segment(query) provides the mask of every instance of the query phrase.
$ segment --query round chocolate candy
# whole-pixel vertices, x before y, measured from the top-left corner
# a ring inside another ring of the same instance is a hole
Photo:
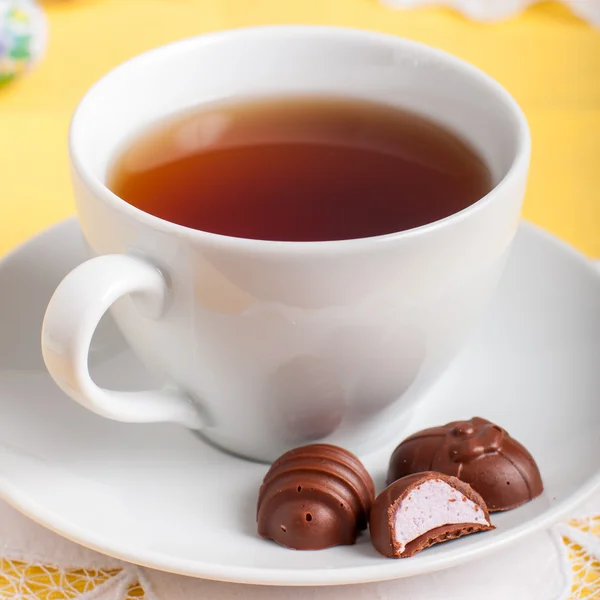
[[[374,497],[374,485],[370,476],[358,458],[351,453],[339,447],[325,444],[312,444],[289,451],[275,461],[265,476],[259,493],[257,514],[258,532],[261,537],[271,539],[288,548],[300,550],[317,550],[339,545],[349,545],[355,542],[358,532],[366,528],[369,514]]]
[[[375,500],[370,514],[370,531],[372,543],[377,551],[389,558],[407,558],[432,545],[473,533],[493,529],[485,502],[468,484],[456,478],[433,472],[425,472],[406,476],[396,481],[386,488]]]
[[[458,421],[418,432],[406,439],[395,449],[390,460],[387,480],[388,484],[407,475],[425,471],[436,471],[456,477],[469,484],[482,496],[491,512],[513,509],[540,495],[543,490],[543,484],[537,464],[526,448],[500,427],[483,418],[475,417],[467,421]]]

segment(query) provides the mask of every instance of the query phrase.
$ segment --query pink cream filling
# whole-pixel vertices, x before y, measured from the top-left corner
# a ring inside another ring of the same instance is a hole
[[[400,547],[400,552],[403,552],[407,544],[420,536],[433,529],[444,525],[464,523],[489,525],[484,513],[480,507],[461,493],[443,481],[438,479],[426,481],[410,491],[398,507],[395,518],[395,538]]]

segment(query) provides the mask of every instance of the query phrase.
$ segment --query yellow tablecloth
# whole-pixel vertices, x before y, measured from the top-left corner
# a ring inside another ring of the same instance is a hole
[[[379,30],[417,39],[450,51],[481,67],[504,84],[523,106],[531,124],[534,146],[530,183],[523,215],[559,235],[591,255],[600,258],[600,32],[573,17],[566,8],[554,3],[542,3],[526,11],[522,16],[504,23],[485,25],[470,22],[449,10],[437,9],[394,11],[373,0],[45,0],[51,30],[46,58],[32,75],[0,90],[0,255],[34,233],[74,212],[68,170],[66,138],[70,115],[85,90],[111,67],[142,51],[171,40],[217,29],[271,23],[317,23],[342,25]]]

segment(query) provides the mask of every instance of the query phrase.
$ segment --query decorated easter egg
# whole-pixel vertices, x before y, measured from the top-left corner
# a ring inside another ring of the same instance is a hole
[[[44,13],[38,4],[32,0],[0,0],[0,86],[9,82],[28,70],[39,61],[45,49],[47,28]]]

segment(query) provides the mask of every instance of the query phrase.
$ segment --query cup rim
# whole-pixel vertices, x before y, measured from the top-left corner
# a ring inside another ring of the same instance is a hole
[[[69,153],[72,166],[83,182],[106,206],[159,231],[197,240],[219,247],[227,246],[248,252],[275,249],[297,253],[351,250],[362,250],[368,245],[389,243],[425,235],[467,219],[476,214],[495,201],[529,163],[531,144],[530,130],[525,115],[516,100],[500,83],[478,67],[445,51],[426,44],[395,35],[353,28],[323,25],[267,25],[263,26],[236,28],[206,33],[165,44],[139,54],[114,67],[99,79],[87,90],[74,111],[69,128]],[[124,68],[150,60],[157,56],[173,56],[191,47],[219,42],[231,37],[276,36],[288,36],[292,35],[325,35],[330,38],[363,40],[410,48],[442,60],[481,82],[501,99],[510,112],[517,126],[516,151],[510,166],[500,181],[486,194],[475,202],[461,210],[441,219],[413,228],[375,236],[337,240],[303,241],[265,240],[230,236],[196,229],[168,221],[131,205],[109,189],[106,185],[81,158],[76,147],[76,131],[81,122],[83,109],[98,87],[105,81]]]

